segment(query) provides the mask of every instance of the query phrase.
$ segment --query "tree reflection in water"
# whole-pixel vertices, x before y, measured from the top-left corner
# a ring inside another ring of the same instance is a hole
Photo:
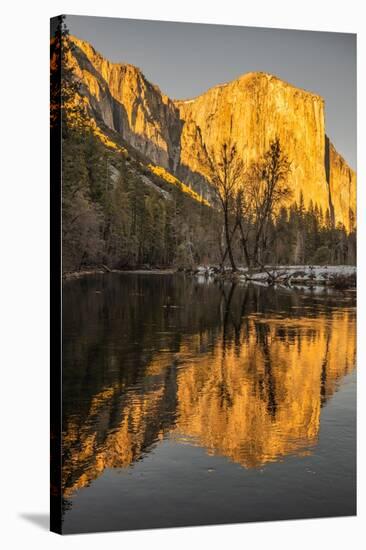
[[[199,282],[182,276],[123,275],[111,274],[66,283],[64,287],[63,462],[63,491],[66,498],[71,497],[76,489],[87,486],[107,468],[126,468],[140,459],[164,438],[203,447],[208,453],[222,455],[246,468],[257,468],[266,463],[279,460],[286,455],[308,453],[317,444],[320,421],[320,409],[334,393],[340,380],[355,367],[355,301],[346,295],[321,295],[226,283]]]

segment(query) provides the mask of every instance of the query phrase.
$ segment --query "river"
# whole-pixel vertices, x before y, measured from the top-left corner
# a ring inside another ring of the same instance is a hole
[[[354,515],[356,511],[356,319],[354,292],[339,293],[325,289],[295,290],[196,279],[178,274],[112,274],[90,276],[65,282],[63,290],[63,532],[68,533],[332,516]]]

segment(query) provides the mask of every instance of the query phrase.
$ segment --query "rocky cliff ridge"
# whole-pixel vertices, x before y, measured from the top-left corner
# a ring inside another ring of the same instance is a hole
[[[226,84],[217,85],[196,98],[185,100],[172,100],[146,79],[141,71],[133,65],[111,63],[100,55],[87,42],[71,37],[74,46],[71,61],[75,74],[82,84],[81,91],[88,99],[91,115],[144,155],[153,163],[166,169],[207,199],[211,196],[208,181],[208,156],[216,153],[224,139],[235,142],[246,164],[259,158],[264,152],[273,138],[278,136],[292,164],[291,179],[294,196],[298,200],[302,192],[306,206],[312,201],[322,207],[324,213],[328,207],[335,223],[343,223],[348,230],[354,225],[356,206],[356,175],[334,148],[325,134],[324,100],[320,96],[297,88],[269,74],[263,73],[248,73]]]

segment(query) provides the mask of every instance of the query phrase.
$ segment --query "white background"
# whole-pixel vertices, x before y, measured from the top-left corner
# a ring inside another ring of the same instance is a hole
[[[365,354],[365,256],[362,250],[366,242],[365,225],[365,128],[364,121],[366,97],[365,74],[365,20],[362,16],[362,1],[349,0],[251,1],[184,0],[179,2],[158,0],[137,0],[133,2],[89,1],[18,2],[9,1],[2,4],[0,38],[1,42],[0,127],[1,148],[0,227],[0,310],[1,314],[0,459],[1,470],[0,517],[0,542],[3,548],[92,548],[109,547],[181,548],[212,547],[315,549],[325,547],[333,549],[361,548],[362,523],[366,522],[365,503],[365,410],[364,399],[365,376],[363,371]],[[63,537],[53,534],[25,517],[48,514],[49,444],[49,207],[48,90],[49,66],[49,18],[61,13],[153,19],[351,32],[358,32],[358,90],[359,137],[358,141],[359,313],[358,407],[359,411],[359,509],[358,517],[256,524],[71,536]]]

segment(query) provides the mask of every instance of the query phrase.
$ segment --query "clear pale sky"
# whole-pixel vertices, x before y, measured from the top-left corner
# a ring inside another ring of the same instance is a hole
[[[261,71],[270,73],[298,87],[317,93],[325,99],[326,113],[326,131],[338,151],[352,167],[356,169],[356,34],[348,34],[196,24],[147,21],[67,15],[66,22],[71,34],[91,43],[96,50],[111,61],[137,65],[149,80],[160,87],[162,91],[172,98],[184,99],[196,96],[216,84],[229,81],[246,72]]]

